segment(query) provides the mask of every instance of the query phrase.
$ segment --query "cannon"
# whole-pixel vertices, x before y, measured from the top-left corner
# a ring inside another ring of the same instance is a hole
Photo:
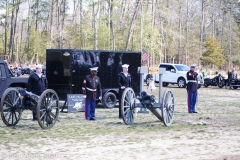
[[[9,88],[5,90],[2,96],[0,109],[1,113],[1,117],[5,125],[10,126],[15,126],[19,121],[21,117],[23,110],[31,110],[35,112],[36,112],[38,124],[43,129],[49,129],[54,126],[54,125],[58,119],[59,113],[59,99],[57,94],[54,90],[50,89],[45,90],[40,96],[34,94],[25,90],[22,88],[16,87],[18,88]]]
[[[146,67],[139,67],[137,71],[141,74],[140,79],[140,96],[135,96],[135,94],[132,88],[126,88],[123,93],[121,101],[121,108],[123,120],[126,125],[131,125],[134,121],[134,116],[135,108],[141,108],[147,109],[153,113],[159,120],[163,122],[165,126],[169,126],[172,124],[174,116],[174,97],[173,93],[170,89],[166,89],[163,95],[164,96],[161,96],[162,90],[162,75],[164,74],[165,70],[164,68],[155,68],[159,74],[159,95],[158,102],[156,102],[156,98],[155,96],[144,91],[142,91],[143,81],[143,76],[144,74],[148,74],[148,68]],[[149,71],[151,71],[150,68]]]

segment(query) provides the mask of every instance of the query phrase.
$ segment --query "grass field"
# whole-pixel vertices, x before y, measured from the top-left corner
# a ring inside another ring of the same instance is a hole
[[[121,119],[118,119],[118,108],[109,109],[98,107],[96,111],[96,121],[85,121],[83,112],[73,113],[60,113],[58,122],[49,130],[42,130],[36,121],[31,121],[32,116],[30,111],[24,111],[20,121],[15,127],[6,127],[3,122],[0,122],[0,140],[1,142],[0,159],[67,159],[71,160],[88,159],[105,159],[109,160],[130,159],[149,159],[153,160],[166,159],[227,159],[240,159],[240,104],[240,90],[220,89],[216,87],[208,88],[200,88],[199,93],[197,107],[198,114],[191,114],[187,113],[187,98],[186,90],[177,88],[176,84],[168,87],[173,91],[175,99],[175,115],[173,124],[169,127],[165,127],[153,114],[136,114],[133,125],[125,125]],[[158,96],[158,89],[148,92]]]

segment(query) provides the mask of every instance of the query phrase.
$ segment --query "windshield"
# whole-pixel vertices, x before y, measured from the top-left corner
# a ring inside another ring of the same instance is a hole
[[[184,65],[174,65],[177,69],[179,71],[189,71],[190,69],[188,66]]]

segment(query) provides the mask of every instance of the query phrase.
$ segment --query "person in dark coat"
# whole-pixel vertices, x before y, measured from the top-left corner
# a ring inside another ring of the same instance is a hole
[[[42,65],[36,65],[36,72],[32,73],[29,77],[28,82],[28,87],[27,89],[28,91],[33,93],[39,96],[43,93],[43,91],[47,89],[48,85],[47,77],[43,74],[42,73]],[[33,120],[37,120],[36,113],[36,111],[31,112],[33,113]]]
[[[94,68],[90,68],[91,74],[86,76],[84,79],[82,88],[83,92],[83,94],[86,94],[85,112],[85,116],[86,120],[95,120],[95,116],[96,100],[101,99],[102,93],[100,79],[97,75],[97,73],[98,67],[92,67]]]
[[[188,112],[191,113],[197,113],[195,108],[197,100],[197,94],[198,94],[197,90],[198,86],[197,81],[197,77],[198,73],[196,72],[195,71],[196,65],[194,64],[193,63],[190,67],[190,71],[188,71],[186,76],[187,76],[188,83],[187,86],[188,103]]]
[[[129,65],[127,64],[126,64],[122,65],[123,72],[122,70],[122,72],[118,74],[118,81],[119,91],[118,95],[119,105],[119,118],[122,118],[121,111],[121,103],[122,95],[125,89],[129,87],[131,87],[131,75],[132,74],[128,73],[128,69]]]
[[[229,69],[227,74],[228,76],[228,85],[230,86],[231,85],[232,77],[232,73],[230,69]]]

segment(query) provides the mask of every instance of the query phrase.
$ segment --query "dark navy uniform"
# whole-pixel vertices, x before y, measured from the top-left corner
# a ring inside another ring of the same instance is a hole
[[[195,72],[191,70],[189,71],[188,71],[186,76],[187,76],[188,83],[187,85],[188,101],[188,112],[191,113],[196,113],[195,108],[196,103],[197,99],[197,86],[198,88],[197,79],[197,74],[198,76],[197,72]]]
[[[119,94],[118,98],[119,102],[119,118],[122,118],[121,113],[121,103],[122,95],[125,89],[121,89],[122,86],[125,86],[125,88],[131,87],[131,75],[132,74],[128,73],[126,75],[122,72],[118,74],[118,81],[119,91],[118,96]]]
[[[84,94],[86,94],[86,98],[85,113],[85,118],[88,120],[95,120],[95,116],[96,100],[98,100],[101,95],[101,87],[100,78],[98,76],[88,75],[84,78],[83,85],[82,89]]]
[[[46,90],[48,86],[48,82],[46,76],[42,74],[39,78],[38,74],[34,73],[33,73],[29,76],[28,83],[28,87],[27,89],[28,91],[40,96],[44,90]],[[34,120],[38,119],[36,117],[36,115],[35,111],[31,112],[33,113],[33,120]]]
[[[28,81],[28,89],[27,89],[28,91],[38,95],[41,95],[43,91],[47,89],[48,85],[48,82],[46,76],[42,74],[40,77],[35,73],[34,73],[30,75]]]

